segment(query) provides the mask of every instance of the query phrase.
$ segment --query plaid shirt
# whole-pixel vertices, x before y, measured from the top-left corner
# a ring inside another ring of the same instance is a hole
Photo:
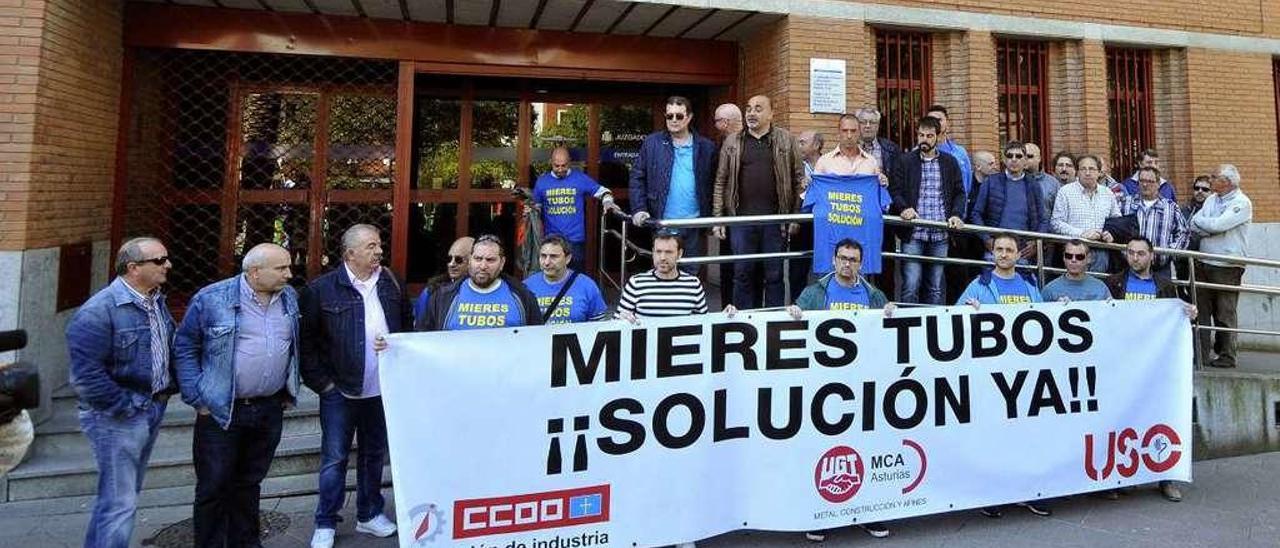
[[[944,205],[942,199],[942,183],[940,165],[937,156],[930,159],[922,159],[921,178],[917,213],[921,219],[932,221],[946,221]],[[934,228],[916,228],[913,234],[913,239],[924,241],[944,241],[948,237],[945,230]]]
[[[1121,201],[1121,215],[1136,214],[1141,234],[1152,241],[1156,247],[1179,249],[1187,249],[1190,236],[1187,220],[1177,204],[1163,197],[1158,197],[1150,207],[1146,207],[1140,195],[1128,195]]]

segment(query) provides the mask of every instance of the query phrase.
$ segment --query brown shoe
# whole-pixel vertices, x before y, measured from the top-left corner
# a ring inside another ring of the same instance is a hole
[[[1179,487],[1171,481],[1164,481],[1160,483],[1160,490],[1163,497],[1170,502],[1180,502],[1183,497]]]

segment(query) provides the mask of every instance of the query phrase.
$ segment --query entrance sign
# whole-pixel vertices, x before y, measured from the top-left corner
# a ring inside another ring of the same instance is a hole
[[[810,58],[810,113],[827,113],[844,114],[846,110],[846,61],[839,59],[828,59]]]
[[[1191,480],[1192,331],[1178,300],[1140,302],[1048,303],[898,310],[889,319],[880,311],[806,312],[801,321],[779,312],[643,320],[638,327],[619,321],[544,327],[391,335],[379,369],[387,418],[401,546],[525,547],[656,546],[704,538],[738,529],[804,531],[1088,492],[1163,480]]]

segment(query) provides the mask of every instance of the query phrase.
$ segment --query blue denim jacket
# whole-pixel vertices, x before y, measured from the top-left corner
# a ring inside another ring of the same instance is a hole
[[[225,429],[230,426],[235,390],[235,344],[238,333],[241,284],[244,276],[237,275],[202,288],[191,300],[183,321],[176,334],[173,349],[178,382],[183,401],[196,408],[205,407],[216,421]],[[286,315],[290,318],[294,344],[285,386],[292,398],[296,399],[299,393],[299,356],[300,348],[297,295],[293,288],[286,286],[280,296]]]
[[[151,336],[147,312],[134,302],[135,297],[122,278],[118,278],[83,304],[69,322],[66,332],[70,361],[70,381],[79,398],[81,407],[96,410],[117,417],[130,417],[152,405],[151,385],[152,375]],[[157,294],[156,307],[167,326],[171,344],[175,324],[162,295]],[[170,352],[170,378],[176,380]],[[176,382],[171,381],[166,393],[175,392]]]

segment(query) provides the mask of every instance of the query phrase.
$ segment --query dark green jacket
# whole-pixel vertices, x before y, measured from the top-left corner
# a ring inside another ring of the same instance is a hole
[[[826,302],[827,298],[827,284],[835,274],[831,272],[805,288],[795,303],[801,310],[827,310]],[[883,292],[867,281],[865,277],[860,276],[858,283],[866,288],[869,298],[870,307],[876,309],[883,308],[888,301]]]

